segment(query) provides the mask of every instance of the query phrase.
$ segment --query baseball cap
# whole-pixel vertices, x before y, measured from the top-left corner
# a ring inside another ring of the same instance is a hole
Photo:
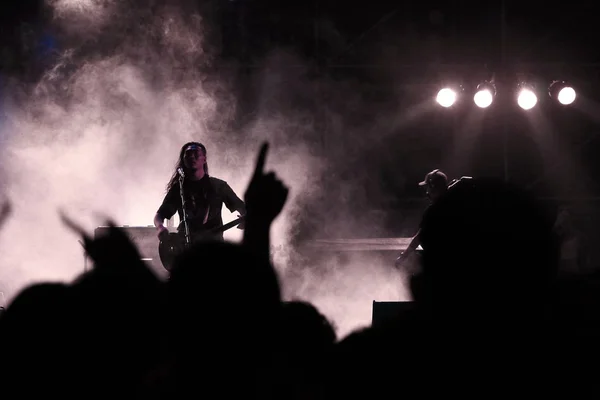
[[[443,172],[438,169],[435,169],[427,174],[422,182],[419,183],[419,186],[423,186],[428,185],[436,186],[447,185],[448,180],[447,176]]]

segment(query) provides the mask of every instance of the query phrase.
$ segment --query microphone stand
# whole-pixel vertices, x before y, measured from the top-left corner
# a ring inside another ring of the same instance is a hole
[[[183,222],[185,230],[185,248],[189,248],[191,244],[191,240],[188,223],[187,218],[187,210],[183,187],[184,178],[183,174],[180,174],[179,181],[180,189],[180,193],[182,205]]]

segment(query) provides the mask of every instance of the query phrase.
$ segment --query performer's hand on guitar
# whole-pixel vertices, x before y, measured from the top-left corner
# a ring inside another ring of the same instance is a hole
[[[244,228],[245,230],[245,220],[243,220],[237,225],[237,229],[243,230]],[[238,214],[236,218],[241,218],[246,216],[240,215]]]
[[[157,235],[159,239],[159,240],[163,241],[164,240],[168,237],[169,233],[169,230],[164,225],[160,225],[162,226],[157,227]]]

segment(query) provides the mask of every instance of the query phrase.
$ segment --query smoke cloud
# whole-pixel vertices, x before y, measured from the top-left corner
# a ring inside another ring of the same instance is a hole
[[[60,208],[90,231],[104,222],[100,214],[128,226],[151,226],[153,214],[161,203],[181,145],[192,139],[206,144],[211,174],[227,181],[241,198],[246,188],[260,143],[266,139],[272,144],[266,167],[275,171],[290,188],[289,201],[272,230],[274,263],[279,270],[286,297],[310,300],[336,324],[340,336],[370,322],[372,301],[408,299],[402,275],[390,268],[391,260],[376,254],[305,254],[301,242],[319,237],[366,237],[383,234],[370,215],[358,212],[356,205],[368,205],[367,191],[377,194],[377,182],[364,185],[368,172],[352,167],[369,139],[357,132],[355,121],[348,117],[367,105],[351,84],[311,78],[311,67],[289,50],[274,50],[248,79],[253,79],[256,102],[250,122],[239,128],[236,119],[240,114],[233,72],[213,69],[212,43],[205,43],[208,21],[185,7],[159,6],[156,1],[145,7],[134,7],[134,2],[87,0],[47,0],[56,27],[61,33],[62,47],[35,85],[15,82],[8,85],[3,104],[4,121],[1,128],[4,185],[6,196],[14,202],[15,212],[0,236],[0,250],[3,255],[0,286],[8,300],[27,284],[42,280],[69,280],[84,270],[84,256],[76,237],[61,224],[57,212]],[[225,233],[227,240],[240,241],[241,231],[233,229]],[[224,209],[225,222],[236,217]],[[330,99],[320,97],[325,89]]]

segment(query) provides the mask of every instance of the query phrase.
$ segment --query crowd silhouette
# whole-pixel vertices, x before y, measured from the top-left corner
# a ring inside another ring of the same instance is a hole
[[[551,216],[537,200],[518,187],[495,179],[475,178],[453,186],[430,209],[421,225],[422,267],[410,279],[415,307],[382,323],[360,329],[343,338],[337,338],[333,325],[311,304],[301,301],[283,302],[277,275],[270,260],[270,227],[287,202],[288,189],[273,172],[264,172],[268,143],[260,149],[253,175],[244,197],[247,210],[243,241],[239,244],[218,241],[197,243],[177,258],[168,280],[160,281],[143,262],[136,247],[112,220],[105,235],[92,238],[65,214],[63,222],[81,238],[94,267],[69,283],[38,283],[23,289],[0,316],[0,379],[3,398],[45,396],[89,398],[247,398],[274,399],[387,398],[441,396],[570,395],[578,391],[586,395],[596,390],[594,366],[600,334],[598,312],[600,305],[596,276],[558,275],[559,244]],[[11,214],[7,204],[1,214],[3,223]]]

